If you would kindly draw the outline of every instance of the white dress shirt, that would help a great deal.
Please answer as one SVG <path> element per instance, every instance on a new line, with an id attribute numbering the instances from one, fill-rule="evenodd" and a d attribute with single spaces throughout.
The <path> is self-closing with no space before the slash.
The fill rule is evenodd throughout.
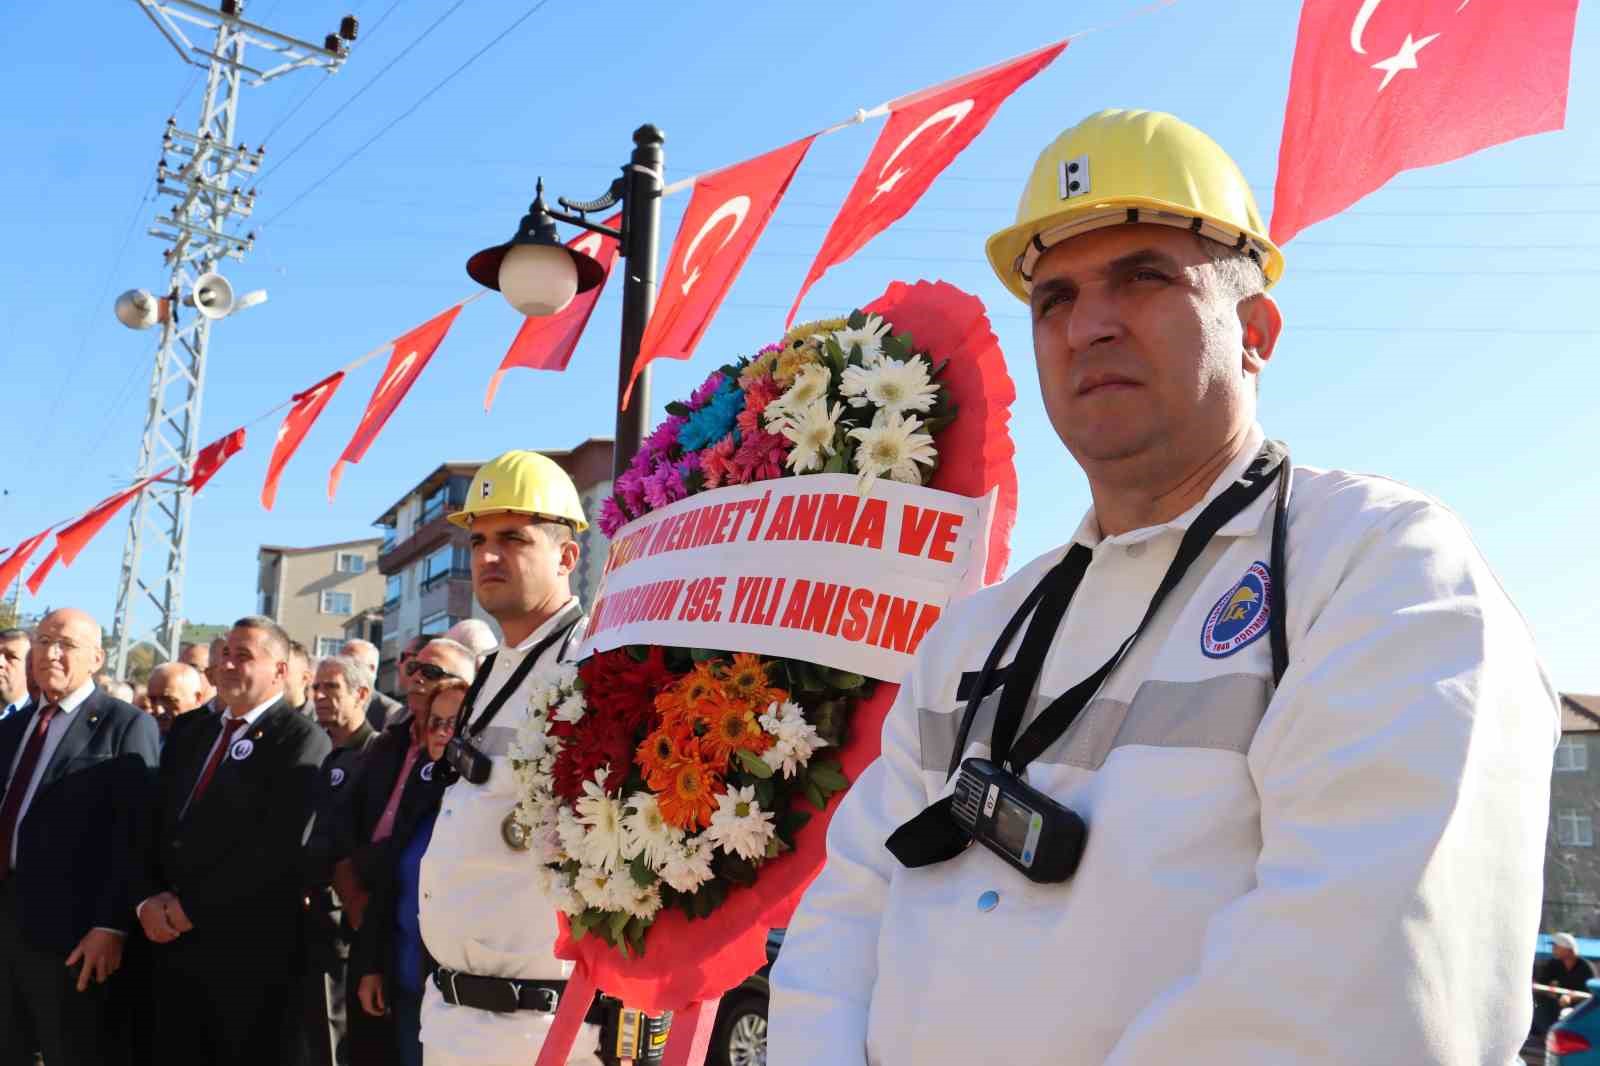
<path id="1" fill-rule="evenodd" d="M 31 779 L 27 784 L 17 816 L 16 830 L 11 841 L 10 862 L 12 870 L 16 868 L 21 829 L 36 791 L 64 734 L 70 726 L 73 712 L 94 692 L 95 686 L 91 680 L 69 694 L 56 704 L 59 709 L 48 726 L 42 748 Z M 14 776 L 27 746 L 28 739 L 36 725 L 33 716 L 40 714 L 49 701 L 44 699 L 32 709 L 29 724 L 25 729 L 7 776 L 8 782 Z"/>
<path id="2" fill-rule="evenodd" d="M 253 708 L 241 717 L 244 723 L 242 730 L 234 733 L 232 739 L 237 740 L 241 732 L 247 732 L 250 726 L 254 725 L 263 713 L 282 699 L 282 691 L 273 694 L 263 703 Z M 217 749 L 229 736 L 228 729 L 224 728 L 219 731 L 217 738 L 209 749 L 206 760 L 201 763 L 202 767 L 209 764 Z M 224 710 L 223 715 L 223 726 L 232 716 L 230 711 Z M 185 814 L 189 803 L 194 800 L 192 792 L 185 805 Z"/>

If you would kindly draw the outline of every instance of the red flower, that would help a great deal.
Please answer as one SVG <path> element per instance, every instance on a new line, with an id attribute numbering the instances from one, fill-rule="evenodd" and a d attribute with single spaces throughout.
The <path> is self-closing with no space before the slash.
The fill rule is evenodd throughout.
<path id="1" fill-rule="evenodd" d="M 610 770 L 605 787 L 607 792 L 614 795 L 620 792 L 628 777 L 635 745 L 634 733 L 620 716 L 591 710 L 576 726 L 552 722 L 551 734 L 560 735 L 555 727 L 564 726 L 564 744 L 554 763 L 552 771 L 554 791 L 570 804 L 582 796 L 584 783 L 593 779 L 596 772 L 603 767 Z"/>

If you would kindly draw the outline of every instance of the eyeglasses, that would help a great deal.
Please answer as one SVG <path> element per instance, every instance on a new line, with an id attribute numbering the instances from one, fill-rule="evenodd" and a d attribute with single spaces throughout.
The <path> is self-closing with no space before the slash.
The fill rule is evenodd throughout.
<path id="1" fill-rule="evenodd" d="M 432 734 L 441 732 L 454 734 L 456 721 L 455 716 L 446 716 L 430 715 L 427 722 L 427 731 Z"/>
<path id="2" fill-rule="evenodd" d="M 414 659 L 407 662 L 404 667 L 406 674 L 410 676 L 420 675 L 424 680 L 430 683 L 437 683 L 446 679 L 465 680 L 434 664 Z"/>
<path id="3" fill-rule="evenodd" d="M 79 650 L 82 646 L 70 640 L 59 638 L 39 637 L 34 641 L 34 646 L 43 650 L 47 654 L 52 650 L 56 650 L 65 655 L 69 655 Z"/>

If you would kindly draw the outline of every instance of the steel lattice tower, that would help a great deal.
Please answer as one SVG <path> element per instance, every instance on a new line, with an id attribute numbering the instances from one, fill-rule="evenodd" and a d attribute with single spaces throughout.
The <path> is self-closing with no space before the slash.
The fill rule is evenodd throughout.
<path id="1" fill-rule="evenodd" d="M 170 212 L 159 215 L 148 233 L 170 243 L 163 256 L 170 273 L 164 292 L 160 340 L 151 377 L 147 418 L 136 472 L 139 480 L 172 467 L 174 473 L 147 486 L 134 503 L 125 540 L 112 642 L 112 669 L 122 677 L 130 650 L 141 641 L 154 645 L 158 658 L 175 659 L 183 627 L 182 605 L 191 496 L 186 486 L 200 445 L 199 426 L 212 319 L 198 312 L 196 282 L 226 259 L 240 260 L 253 246 L 255 233 L 238 234 L 234 223 L 251 216 L 257 193 L 239 183 L 258 172 L 264 153 L 235 139 L 240 88 L 259 86 L 296 70 L 312 69 L 331 74 L 340 67 L 356 34 L 356 20 L 348 15 L 321 47 L 244 20 L 244 0 L 222 0 L 215 8 L 187 0 L 135 0 L 183 61 L 206 71 L 197 125 L 190 131 L 169 117 L 162 139 L 162 155 L 157 171 L 157 193 L 173 200 Z"/>

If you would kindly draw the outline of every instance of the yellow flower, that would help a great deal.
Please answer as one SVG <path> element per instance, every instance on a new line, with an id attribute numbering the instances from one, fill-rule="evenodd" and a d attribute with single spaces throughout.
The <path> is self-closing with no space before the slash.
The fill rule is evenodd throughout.
<path id="1" fill-rule="evenodd" d="M 818 365 L 820 361 L 820 352 L 810 348 L 797 348 L 791 347 L 783 351 L 778 357 L 773 376 L 778 383 L 786 387 L 793 383 L 805 367 Z"/>
<path id="2" fill-rule="evenodd" d="M 845 318 L 830 318 L 801 324 L 790 330 L 783 340 L 783 345 L 787 348 L 793 347 L 798 342 L 808 341 L 814 335 L 825 335 L 847 327 L 849 321 Z"/>

